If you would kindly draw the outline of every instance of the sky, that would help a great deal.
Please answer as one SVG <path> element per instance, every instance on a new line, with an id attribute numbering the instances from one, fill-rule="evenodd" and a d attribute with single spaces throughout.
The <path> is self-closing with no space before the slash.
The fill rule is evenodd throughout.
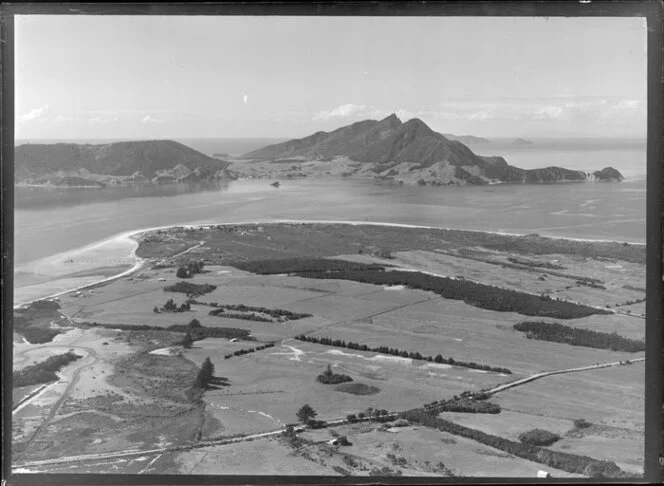
<path id="1" fill-rule="evenodd" d="M 440 17 L 101 16 L 18 16 L 15 28 L 15 118 L 17 139 L 294 138 L 368 119 L 381 119 L 394 112 L 404 121 L 417 116 L 438 132 L 491 137 L 646 137 L 646 21 L 642 18 Z"/>

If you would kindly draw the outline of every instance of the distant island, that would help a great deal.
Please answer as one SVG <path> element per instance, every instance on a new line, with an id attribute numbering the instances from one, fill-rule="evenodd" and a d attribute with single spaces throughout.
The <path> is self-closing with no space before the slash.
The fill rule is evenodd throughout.
<path id="1" fill-rule="evenodd" d="M 459 136 L 452 134 L 447 133 L 443 133 L 444 136 L 450 140 L 455 140 L 461 142 L 465 144 L 483 144 L 492 143 L 489 139 L 481 137 L 470 135 L 463 135 Z"/>
<path id="2" fill-rule="evenodd" d="M 532 145 L 533 143 L 532 141 L 525 139 L 521 138 L 517 138 L 511 143 L 514 145 Z"/>
<path id="3" fill-rule="evenodd" d="M 526 170 L 509 165 L 501 156 L 478 156 L 461 142 L 434 131 L 421 120 L 416 118 L 404 123 L 394 113 L 381 121 L 365 120 L 327 132 L 319 131 L 307 137 L 270 145 L 241 156 L 251 163 L 251 173 L 244 164 L 234 164 L 231 169 L 255 178 L 262 171 L 272 176 L 299 177 L 323 174 L 347 177 L 391 180 L 401 184 L 422 185 L 480 185 L 502 183 L 539 183 L 597 181 L 619 181 L 624 178 L 618 171 L 610 167 L 593 173 L 557 167 Z M 291 162 L 290 167 L 275 169 L 274 164 L 281 166 Z"/>
<path id="4" fill-rule="evenodd" d="M 212 180 L 228 180 L 236 177 L 228 171 L 229 163 L 206 155 L 177 142 L 168 140 L 119 142 L 99 145 L 65 143 L 47 144 L 24 144 L 15 148 L 15 184 L 20 185 L 28 185 L 98 187 L 108 184 L 119 184 L 149 182 L 159 183 L 205 181 Z"/>

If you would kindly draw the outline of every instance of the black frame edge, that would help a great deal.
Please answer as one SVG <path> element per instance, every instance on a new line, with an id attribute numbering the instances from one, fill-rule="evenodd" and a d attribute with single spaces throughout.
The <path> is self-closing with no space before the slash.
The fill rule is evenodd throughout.
<path id="1" fill-rule="evenodd" d="M 662 70 L 663 47 L 662 40 L 662 1 L 649 3 L 647 15 L 648 82 L 647 89 L 648 110 L 647 167 L 647 248 L 646 283 L 647 292 L 646 311 L 646 346 L 645 407 L 646 429 L 644 457 L 644 480 L 655 483 L 662 481 L 661 473 L 660 456 L 664 453 L 662 441 L 662 353 L 664 346 L 662 327 L 662 297 L 664 290 L 662 268 L 662 222 L 664 218 L 664 207 L 662 195 L 662 188 L 664 184 L 664 173 L 662 169 L 662 134 L 664 130 L 664 111 L 662 101 L 662 82 L 664 74 Z"/>
<path id="2" fill-rule="evenodd" d="M 13 342 L 12 333 L 4 330 L 12 328 L 13 288 L 13 248 L 14 226 L 14 73 L 14 16 L 6 11 L 5 5 L 0 5 L 0 65 L 1 71 L 0 90 L 0 165 L 1 170 L 0 179 L 2 191 L 0 195 L 2 210 L 0 217 L 2 228 L 2 329 L 2 433 L 3 437 L 2 472 L 3 480 L 11 476 L 11 443 L 12 431 L 12 413 L 11 406 L 12 386 L 11 379 L 13 356 Z"/>

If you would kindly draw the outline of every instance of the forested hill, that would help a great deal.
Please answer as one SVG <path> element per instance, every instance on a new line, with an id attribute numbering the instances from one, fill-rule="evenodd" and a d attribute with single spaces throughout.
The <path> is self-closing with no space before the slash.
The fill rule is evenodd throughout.
<path id="1" fill-rule="evenodd" d="M 105 178 L 96 176 L 107 176 L 121 179 L 146 180 L 162 179 L 178 181 L 189 180 L 201 180 L 231 178 L 232 176 L 227 170 L 228 162 L 207 156 L 180 143 L 169 140 L 151 140 L 119 142 L 97 145 L 67 143 L 45 144 L 24 144 L 15 148 L 15 178 L 16 182 L 53 183 L 68 179 L 90 181 L 99 181 Z"/>

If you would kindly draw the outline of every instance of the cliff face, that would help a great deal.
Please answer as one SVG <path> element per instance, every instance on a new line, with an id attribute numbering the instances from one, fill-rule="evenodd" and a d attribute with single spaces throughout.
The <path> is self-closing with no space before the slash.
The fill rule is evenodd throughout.
<path id="1" fill-rule="evenodd" d="M 15 181 L 19 183 L 50 183 L 62 186 L 63 178 L 74 178 L 79 185 L 96 185 L 100 180 L 124 182 L 167 179 L 176 181 L 187 180 L 208 180 L 218 178 L 233 178 L 227 170 L 229 163 L 205 155 L 177 142 L 166 140 L 144 141 L 121 142 L 99 145 L 64 144 L 29 144 L 18 146 L 15 151 Z"/>
<path id="2" fill-rule="evenodd" d="M 328 161 L 337 158 L 363 163 L 364 167 L 355 173 L 373 172 L 377 178 L 422 185 L 513 183 L 537 183 L 583 181 L 591 179 L 585 172 L 555 167 L 527 170 L 511 166 L 501 157 L 478 156 L 459 140 L 452 140 L 432 130 L 420 119 L 411 119 L 403 124 L 394 114 L 380 121 L 372 120 L 363 121 L 329 132 L 318 132 L 308 137 L 269 146 L 247 154 L 242 158 L 258 160 L 276 160 L 291 157 Z M 603 180 L 621 180 L 622 176 L 614 169 L 606 168 L 595 178 Z"/>

